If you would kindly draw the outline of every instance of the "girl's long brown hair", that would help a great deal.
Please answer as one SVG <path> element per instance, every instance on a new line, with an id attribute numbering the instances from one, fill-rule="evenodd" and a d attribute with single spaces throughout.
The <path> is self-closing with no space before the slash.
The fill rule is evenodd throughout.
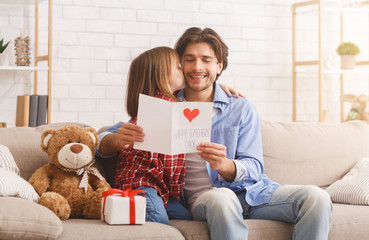
<path id="1" fill-rule="evenodd" d="M 131 64 L 128 75 L 128 82 L 126 104 L 128 114 L 132 117 L 136 117 L 138 109 L 138 102 L 140 93 L 152 96 L 158 91 L 164 94 L 175 101 L 179 101 L 173 94 L 168 85 L 171 77 L 171 72 L 173 64 L 178 64 L 180 63 L 178 55 L 172 48 L 166 47 L 157 47 L 144 52 L 134 59 Z"/>

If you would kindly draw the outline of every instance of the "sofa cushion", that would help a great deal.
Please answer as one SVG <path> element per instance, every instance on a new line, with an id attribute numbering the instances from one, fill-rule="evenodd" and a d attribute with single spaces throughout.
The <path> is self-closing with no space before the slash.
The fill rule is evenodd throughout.
<path id="1" fill-rule="evenodd" d="M 282 184 L 311 184 L 323 187 L 328 186 L 337 180 L 342 178 L 356 163 L 359 159 L 369 156 L 369 124 L 363 121 L 351 121 L 343 123 L 314 123 L 310 122 L 284 123 L 262 121 L 261 125 L 263 145 L 265 173 L 273 180 Z"/>
<path id="2" fill-rule="evenodd" d="M 333 204 L 332 222 L 329 235 L 329 239 L 340 240 L 349 240 L 368 239 L 369 233 L 369 206 L 357 205 Z"/>
<path id="3" fill-rule="evenodd" d="M 277 240 L 281 240 L 292 239 L 293 228 L 293 224 L 267 220 L 262 220 L 248 219 L 243 221 L 248 225 L 249 233 L 248 240 L 258 240 L 262 239 Z M 202 221 L 193 221 L 175 220 L 171 220 L 170 224 L 178 229 L 183 235 L 187 239 L 206 240 L 210 240 L 210 236 L 206 222 Z"/>
<path id="4" fill-rule="evenodd" d="M 32 201 L 37 203 L 39 199 L 39 195 L 37 193 L 34 189 L 32 185 L 22 178 L 13 172 L 0 168 L 0 196 L 11 197 L 19 197 L 27 200 Z"/>
<path id="5" fill-rule="evenodd" d="M 20 171 L 17 165 L 16 164 L 14 159 L 11 153 L 8 148 L 4 145 L 0 145 L 0 168 L 13 172 L 18 175 L 20 175 Z"/>
<path id="6" fill-rule="evenodd" d="M 184 240 L 184 238 L 179 231 L 175 228 L 168 225 L 152 222 L 147 222 L 142 225 L 110 225 L 100 220 L 72 219 L 67 220 L 63 221 L 63 226 L 64 230 L 62 234 L 58 240 L 80 240 L 81 238 L 91 240 L 109 239 L 110 240 L 118 239 L 133 240 L 151 239 L 170 240 Z"/>
<path id="7" fill-rule="evenodd" d="M 62 232 L 62 224 L 59 218 L 50 210 L 38 204 L 20 198 L 6 197 L 0 197 L 0 238 L 4 239 L 56 239 Z"/>
<path id="8" fill-rule="evenodd" d="M 84 127 L 88 127 L 88 125 L 79 123 L 52 123 L 54 124 L 43 125 L 35 128 L 31 127 L 20 127 L 4 128 L 0 128 L 0 144 L 7 146 L 12 154 L 18 167 L 19 167 L 22 177 L 27 180 L 29 179 L 34 171 L 42 166 L 48 162 L 49 160 L 46 154 L 41 149 L 40 145 L 41 139 L 41 135 L 44 130 L 51 128 L 56 129 L 68 125 L 75 125 Z"/>
<path id="9" fill-rule="evenodd" d="M 357 162 L 357 163 L 342 179 L 338 180 L 331 185 L 325 189 L 329 194 L 333 202 L 342 203 L 354 204 L 361 205 L 369 205 L 369 158 L 364 158 Z"/>

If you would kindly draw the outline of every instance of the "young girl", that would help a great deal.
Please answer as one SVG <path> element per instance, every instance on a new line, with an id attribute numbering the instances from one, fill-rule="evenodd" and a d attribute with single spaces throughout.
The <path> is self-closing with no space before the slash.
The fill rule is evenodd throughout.
<path id="1" fill-rule="evenodd" d="M 142 189 L 145 193 L 145 197 L 147 201 L 146 216 L 146 221 L 151 221 L 169 224 L 169 219 L 166 210 L 169 201 L 179 214 L 181 219 L 190 219 L 190 213 L 178 202 L 174 199 L 179 199 L 182 194 L 183 189 L 186 163 L 185 160 L 186 154 L 172 155 L 167 155 L 134 149 L 131 145 L 121 150 L 119 155 L 114 183 L 114 187 L 123 190 L 130 189 Z M 184 87 L 184 79 L 178 55 L 174 50 L 168 47 L 157 47 L 143 53 L 133 60 L 130 67 L 128 81 L 126 106 L 128 113 L 131 117 L 130 123 L 136 124 L 138 107 L 138 99 L 140 93 L 170 101 L 179 101 L 172 93 Z"/>

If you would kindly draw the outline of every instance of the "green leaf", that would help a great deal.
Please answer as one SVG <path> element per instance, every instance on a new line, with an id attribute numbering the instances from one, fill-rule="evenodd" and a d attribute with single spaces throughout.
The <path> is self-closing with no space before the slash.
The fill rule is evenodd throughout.
<path id="1" fill-rule="evenodd" d="M 9 45 L 10 41 L 8 42 L 4 45 L 3 46 L 4 40 L 3 38 L 0 42 L 0 53 L 3 53 L 7 47 Z"/>
<path id="2" fill-rule="evenodd" d="M 359 54 L 360 53 L 360 49 L 359 48 L 356 44 L 349 42 L 344 42 L 340 44 L 336 50 L 336 52 L 340 55 L 352 55 L 354 56 Z"/>

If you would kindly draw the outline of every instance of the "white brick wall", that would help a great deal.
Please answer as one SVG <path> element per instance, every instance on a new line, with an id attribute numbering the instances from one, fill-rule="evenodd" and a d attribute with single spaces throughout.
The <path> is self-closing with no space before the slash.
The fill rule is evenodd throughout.
<path id="1" fill-rule="evenodd" d="M 150 48 L 162 45 L 173 46 L 185 29 L 192 26 L 211 27 L 221 35 L 230 48 L 229 66 L 219 81 L 234 87 L 244 93 L 257 107 L 262 119 L 285 121 L 292 121 L 292 90 L 291 69 L 292 57 L 291 4 L 299 0 L 205 0 L 54 0 L 53 29 L 53 55 L 52 122 L 74 121 L 86 123 L 98 128 L 121 120 L 125 121 L 129 118 L 125 112 L 125 93 L 126 77 L 131 60 L 140 53 Z M 14 126 L 15 118 L 16 95 L 25 93 L 32 94 L 33 84 L 33 74 L 28 72 L 0 71 L 0 121 L 7 122 L 8 126 Z M 18 9 L 12 6 L 5 8 L 0 6 L 0 38 L 15 39 L 19 34 L 20 28 L 25 28 L 33 41 L 34 15 L 34 8 L 29 6 Z M 317 121 L 317 73 L 298 74 L 298 119 Z M 298 17 L 298 42 L 299 60 L 312 60 L 317 57 L 317 19 L 310 14 Z M 367 15 L 363 17 L 357 16 L 348 24 L 347 39 L 358 43 L 361 48 L 360 60 L 368 60 L 368 23 Z M 325 84 L 325 108 L 330 109 L 330 121 L 339 121 L 339 87 L 337 75 L 328 75 Z M 334 66 L 340 63 L 335 51 L 339 38 L 337 15 L 324 20 L 328 34 L 324 40 L 327 49 L 325 54 L 331 56 Z M 347 92 L 359 93 L 368 91 L 368 75 L 347 76 L 346 85 Z M 40 4 L 40 50 L 45 54 L 47 43 L 47 2 Z M 39 72 L 39 94 L 46 94 L 46 72 Z M 12 45 L 6 52 L 15 55 Z M 317 68 L 311 67 L 305 71 Z"/>

